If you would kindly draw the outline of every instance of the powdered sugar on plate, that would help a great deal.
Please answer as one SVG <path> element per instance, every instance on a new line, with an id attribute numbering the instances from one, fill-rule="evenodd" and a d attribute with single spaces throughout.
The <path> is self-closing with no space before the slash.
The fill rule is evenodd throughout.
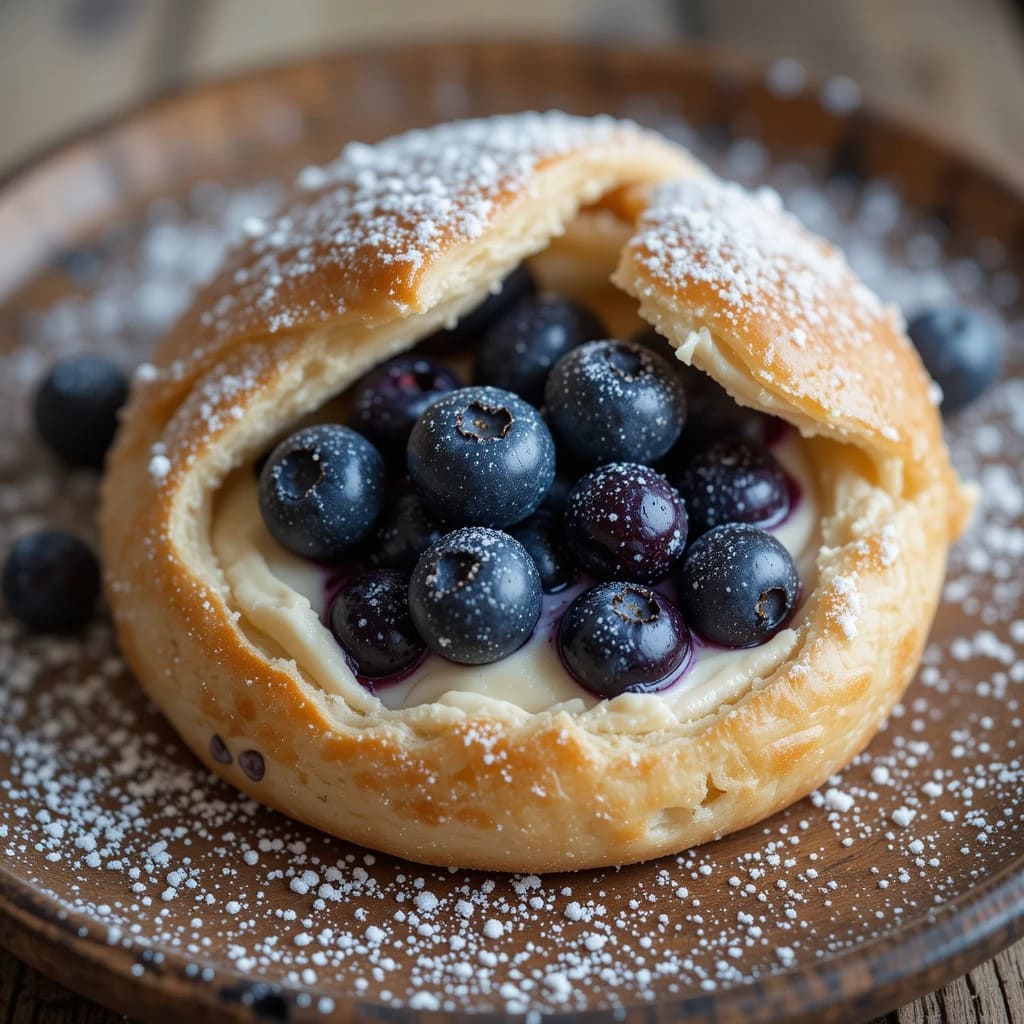
<path id="1" fill-rule="evenodd" d="M 706 991 L 805 966 L 910 924 L 938 920 L 968 889 L 1022 858 L 1024 806 L 1021 693 L 1024 686 L 1024 488 L 1024 381 L 1010 378 L 949 428 L 954 456 L 965 475 L 982 484 L 982 504 L 973 530 L 953 553 L 943 606 L 918 679 L 870 750 L 812 798 L 741 834 L 687 854 L 632 868 L 556 876 L 493 876 L 415 866 L 351 847 L 263 809 L 215 780 L 190 756 L 129 680 L 104 617 L 80 640 L 30 639 L 0 616 L 0 850 L 5 876 L 45 897 L 80 934 L 125 951 L 136 975 L 172 971 L 257 1006 L 268 993 L 314 1015 L 328 1015 L 347 998 L 420 1009 L 573 1010 Z M 0 357 L 0 395 L 7 413 L 0 435 L 0 551 L 18 533 L 46 522 L 87 532 L 95 507 L 95 480 L 56 469 L 30 435 L 27 397 L 53 358 L 72 351 L 102 349 L 135 364 L 219 261 L 229 235 L 273 232 L 277 186 L 233 191 L 207 183 L 181 200 L 154 203 L 140 222 L 60 258 L 57 278 L 65 296 L 30 287 L 5 307 L 17 344 Z M 1020 282 L 997 243 L 948 238 L 945 229 L 908 209 L 890 184 L 838 178 L 822 183 L 806 165 L 776 164 L 749 138 L 706 154 L 725 173 L 752 183 L 769 183 L 808 225 L 837 241 L 861 276 L 906 312 L 946 299 L 980 305 L 1006 325 L 1020 371 Z M 333 172 L 330 168 L 302 171 L 299 186 L 317 190 Z M 775 87 L 792 89 L 793 71 L 779 67 Z M 149 470 L 159 477 L 167 454 L 155 452 Z M 856 600 L 850 600 L 848 629 L 856 630 Z M 672 134 L 689 136 L 686 126 L 667 123 Z"/>

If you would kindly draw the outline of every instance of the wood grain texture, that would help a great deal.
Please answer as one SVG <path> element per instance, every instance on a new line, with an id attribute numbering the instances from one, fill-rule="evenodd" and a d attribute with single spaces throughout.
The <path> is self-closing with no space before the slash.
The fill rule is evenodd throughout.
<path id="1" fill-rule="evenodd" d="M 999 162 L 1024 156 L 1024 131 L 1018 103 L 1024 89 L 1024 42 L 1010 6 L 993 0 L 964 5 L 950 0 L 849 0 L 827 4 L 789 0 L 768 5 L 749 0 L 712 0 L 677 4 L 639 4 L 641 24 L 672 28 L 716 42 L 734 43 L 761 54 L 786 53 L 864 82 L 865 92 L 957 135 Z M 282 19 L 264 9 L 255 40 L 239 30 L 245 4 L 210 3 L 190 21 L 179 22 L 158 4 L 145 5 L 131 28 L 131 54 L 114 72 L 121 98 L 281 51 L 271 49 Z M 1024 943 L 1020 943 L 951 984 L 881 1019 L 888 1024 L 919 1022 L 978 1024 L 1001 1021 L 1024 1023 Z M 5 955 L 0 955 L 0 1020 L 49 1024 L 103 1024 L 124 1019 L 87 1002 Z M 345 18 L 323 10 L 290 34 L 283 50 L 351 38 L 337 32 Z M 573 30 L 584 17 L 571 3 L 565 21 L 555 26 L 556 15 L 540 23 L 545 30 Z M 6 19 L 18 4 L 0 10 L 0 38 L 10 39 Z M 520 10 L 525 23 L 543 6 L 553 11 L 558 5 L 527 5 Z M 63 47 L 51 46 L 45 61 L 58 62 Z M 39 97 L 32 116 L 45 118 L 46 106 Z M 602 35 L 620 24 L 612 17 L 605 27 L 595 22 Z M 390 32 L 390 25 L 370 28 L 368 36 Z M 88 117 L 92 108 L 74 114 Z"/>

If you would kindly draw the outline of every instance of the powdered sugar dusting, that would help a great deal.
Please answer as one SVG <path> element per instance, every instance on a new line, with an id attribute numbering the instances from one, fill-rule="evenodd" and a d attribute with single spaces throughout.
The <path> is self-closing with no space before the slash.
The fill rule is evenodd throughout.
<path id="1" fill-rule="evenodd" d="M 831 582 L 831 588 L 835 598 L 833 617 L 847 640 L 854 640 L 858 634 L 858 617 L 863 607 L 863 598 L 857 588 L 857 582 L 856 573 L 846 576 L 838 576 Z"/>
<path id="2" fill-rule="evenodd" d="M 459 122 L 410 132 L 374 145 L 350 142 L 335 161 L 323 167 L 306 167 L 298 174 L 298 199 L 275 219 L 249 218 L 243 225 L 252 244 L 228 267 L 234 288 L 203 316 L 202 325 L 210 332 L 206 344 L 263 327 L 271 333 L 342 317 L 351 305 L 367 298 L 393 302 L 397 311 L 405 311 L 415 281 L 425 266 L 452 245 L 477 238 L 501 208 L 527 188 L 531 176 L 542 163 L 586 145 L 609 140 L 634 127 L 608 117 L 584 119 L 555 111 Z"/>
<path id="3" fill-rule="evenodd" d="M 833 290 L 845 286 L 850 270 L 840 251 L 828 248 L 786 219 L 779 223 L 782 201 L 777 192 L 765 186 L 751 193 L 735 184 L 699 178 L 660 186 L 644 219 L 646 229 L 635 242 L 648 269 L 662 281 L 694 279 L 709 284 L 720 299 L 731 307 L 730 316 L 745 323 L 779 316 L 766 299 L 781 296 L 785 316 L 798 321 L 803 338 L 823 324 L 821 309 Z M 872 293 L 863 293 L 863 316 L 852 317 L 846 325 L 853 341 L 859 340 L 856 332 L 870 330 L 870 320 L 881 315 L 881 305 Z"/>
<path id="4" fill-rule="evenodd" d="M 793 210 L 842 245 L 861 275 L 906 311 L 940 300 L 968 301 L 1001 315 L 1014 339 L 1012 377 L 950 427 L 953 454 L 964 475 L 982 483 L 982 507 L 970 535 L 954 550 L 938 625 L 917 680 L 869 751 L 818 793 L 762 825 L 699 850 L 636 868 L 562 876 L 504 876 L 417 867 L 340 843 L 269 812 L 216 781 L 191 757 L 131 682 L 103 616 L 81 640 L 29 639 L 0 611 L 0 854 L 5 874 L 48 900 L 76 929 L 130 959 L 134 976 L 169 975 L 254 998 L 247 981 L 266 981 L 292 1007 L 325 1016 L 349 999 L 424 1009 L 573 1010 L 714 991 L 787 970 L 798 970 L 903 927 L 944 921 L 950 903 L 1021 860 L 1024 849 L 1024 712 L 1024 582 L 1018 569 L 1024 553 L 1024 386 L 1020 379 L 1021 314 L 1017 271 L 991 246 L 965 241 L 954 251 L 937 225 L 910 212 L 886 182 L 819 184 L 805 166 L 772 164 L 752 139 L 712 157 L 735 174 L 769 177 Z M 64 473 L 47 460 L 28 428 L 27 403 L 34 385 L 55 355 L 85 348 L 108 350 L 126 362 L 145 358 L 151 341 L 179 312 L 201 277 L 190 257 L 212 262 L 246 216 L 261 217 L 272 234 L 274 188 L 235 192 L 209 185 L 183 204 L 155 203 L 139 226 L 64 260 L 67 296 L 31 288 L 5 307 L 4 325 L 17 325 L 17 344 L 0 356 L 0 394 L 9 413 L 0 432 L 0 551 L 18 533 L 47 522 L 90 533 L 96 483 L 89 475 Z M 237 377 L 194 397 L 229 426 Z M 170 449 L 149 454 L 157 473 L 183 455 Z M 898 559 L 891 537 L 881 537 L 880 558 Z M 304 173 L 306 189 L 326 187 L 323 173 Z M 836 581 L 840 596 L 855 596 L 857 587 Z"/>
<path id="5" fill-rule="evenodd" d="M 653 286 L 683 293 L 682 304 L 695 306 L 700 321 L 722 337 L 744 336 L 739 349 L 749 347 L 757 354 L 747 362 L 751 372 L 774 394 L 796 403 L 824 407 L 838 432 L 852 428 L 886 451 L 906 440 L 923 458 L 928 451 L 922 422 L 894 416 L 894 410 L 910 409 L 928 385 L 903 336 L 893 329 L 899 317 L 855 276 L 842 252 L 806 231 L 794 217 L 784 212 L 778 192 L 764 185 L 753 191 L 712 178 L 695 178 L 659 186 L 641 221 L 641 230 L 629 247 L 636 265 Z M 872 354 L 882 331 L 893 338 L 883 366 Z"/>
<path id="6" fill-rule="evenodd" d="M 171 467 L 171 462 L 163 452 L 155 452 L 152 456 L 149 463 L 149 471 L 152 478 L 156 481 L 162 480 L 169 474 Z"/>

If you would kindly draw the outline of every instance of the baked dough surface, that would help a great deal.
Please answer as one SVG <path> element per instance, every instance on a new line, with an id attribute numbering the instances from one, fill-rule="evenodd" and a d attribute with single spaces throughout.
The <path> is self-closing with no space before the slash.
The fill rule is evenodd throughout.
<path id="1" fill-rule="evenodd" d="M 338 836 L 412 859 L 469 868 L 546 871 L 631 862 L 679 850 L 753 823 L 803 796 L 850 760 L 873 736 L 915 672 L 940 592 L 948 548 L 970 505 L 950 466 L 928 380 L 894 315 L 856 280 L 841 256 L 764 199 L 716 181 L 679 148 L 626 122 L 529 114 L 416 131 L 373 147 L 351 146 L 327 169 L 307 170 L 281 218 L 257 225 L 138 376 L 102 488 L 101 524 L 107 588 L 122 647 L 141 684 L 197 755 L 222 777 L 255 798 Z M 502 719 L 436 704 L 389 711 L 357 685 L 328 695 L 297 665 L 244 629 L 209 541 L 214 498 L 226 478 L 364 372 L 474 307 L 497 280 L 549 242 L 603 196 L 620 229 L 598 235 L 622 250 L 614 280 L 686 360 L 717 377 L 740 403 L 781 415 L 802 430 L 819 473 L 822 540 L 815 585 L 802 604 L 793 650 L 780 666 L 713 713 L 653 731 L 603 730 L 565 711 Z"/>

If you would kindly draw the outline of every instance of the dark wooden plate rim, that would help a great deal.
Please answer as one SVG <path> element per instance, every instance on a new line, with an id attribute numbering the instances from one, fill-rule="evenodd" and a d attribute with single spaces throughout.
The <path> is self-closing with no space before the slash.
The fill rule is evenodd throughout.
<path id="1" fill-rule="evenodd" d="M 934 913 L 878 938 L 797 967 L 714 992 L 696 992 L 617 1010 L 546 1013 L 545 1021 L 599 1024 L 663 1020 L 768 1022 L 789 1021 L 863 1020 L 930 992 L 995 955 L 1024 934 L 1024 861 L 1019 857 L 955 899 L 936 907 Z M 137 1018 L 164 1020 L 170 995 L 188 1002 L 194 1022 L 263 1019 L 239 998 L 254 980 L 228 968 L 216 967 L 202 980 L 186 972 L 187 958 L 174 951 L 126 949 L 108 944 L 87 915 L 67 910 L 0 862 L 0 943 L 19 958 L 84 995 Z M 90 125 L 0 175 L 0 206 L 28 179 L 44 171 L 57 172 L 84 142 L 131 130 L 171 108 L 190 106 L 256 79 L 270 80 L 312 65 L 357 59 L 429 58 L 433 53 L 497 45 L 493 41 L 381 45 L 309 56 L 217 77 L 198 86 L 173 88 Z M 543 46 L 548 53 L 587 51 L 597 61 L 619 52 L 665 61 L 744 84 L 764 80 L 765 62 L 742 53 L 684 44 L 660 45 L 519 40 L 500 42 L 505 51 Z M 871 102 L 848 115 L 866 126 L 897 132 L 927 150 L 952 159 L 959 168 L 1024 206 L 1024 175 L 994 159 L 967 152 L 956 142 Z M 388 1010 L 355 997 L 337 1002 L 332 1020 L 353 1021 L 365 1018 L 416 1021 L 441 1020 L 480 1024 L 522 1020 L 521 1016 L 493 1013 Z M 275 985 L 268 990 L 290 1009 L 289 1021 L 307 1019 L 295 999 L 298 991 Z M 794 1016 L 793 988 L 799 989 L 799 1015 Z M 23 267 L 26 276 L 37 268 L 30 261 Z M 145 968 L 139 978 L 131 972 L 141 964 Z M 816 84 L 812 74 L 802 95 Z M 308 1019 L 325 1019 L 311 1010 Z"/>

